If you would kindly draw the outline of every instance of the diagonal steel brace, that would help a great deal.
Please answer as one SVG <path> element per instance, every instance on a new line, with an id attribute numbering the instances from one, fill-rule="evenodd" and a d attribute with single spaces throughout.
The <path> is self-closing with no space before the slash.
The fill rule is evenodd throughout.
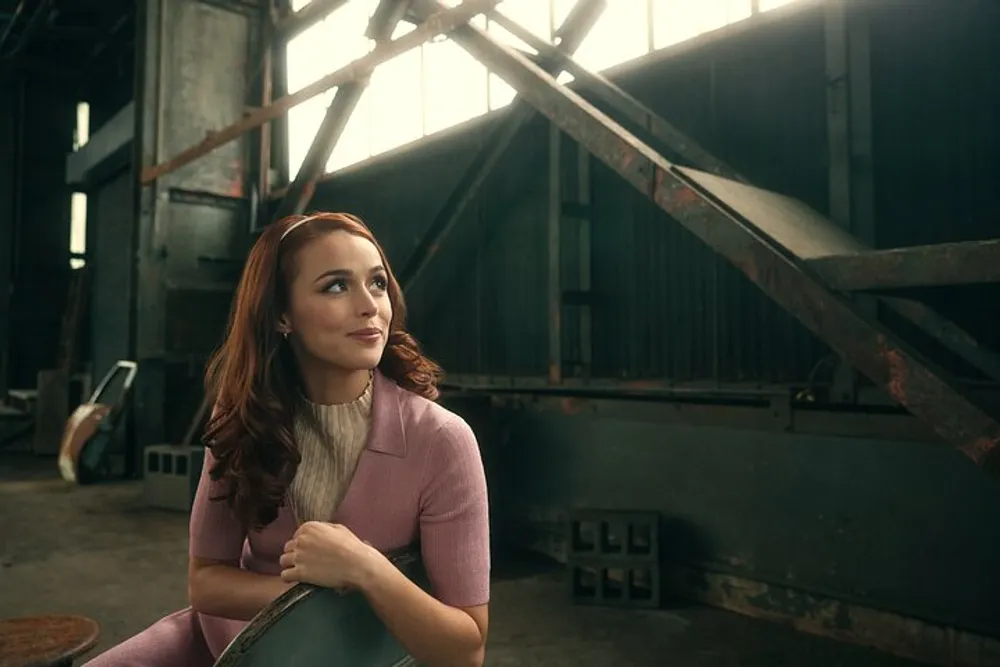
<path id="1" fill-rule="evenodd" d="M 694 167 L 742 182 L 749 182 L 732 167 L 711 153 L 691 137 L 655 113 L 627 92 L 600 73 L 592 72 L 575 60 L 562 43 L 557 47 L 534 34 L 498 11 L 489 13 L 489 19 L 499 25 L 537 51 L 542 58 L 559 59 L 564 69 L 575 78 L 574 87 L 594 95 L 613 107 L 615 111 L 648 133 L 652 137 Z"/>
<path id="2" fill-rule="evenodd" d="M 334 148 L 341 137 L 364 92 L 370 83 L 370 76 L 365 76 L 337 87 L 334 98 L 328 108 L 299 170 L 276 209 L 273 220 L 279 220 L 290 215 L 303 213 L 311 200 L 318 180 L 323 174 Z M 389 39 L 408 8 L 409 0 L 381 0 L 369 20 L 366 36 L 380 45 Z"/>
<path id="3" fill-rule="evenodd" d="M 399 273 L 399 280 L 404 291 L 411 289 L 434 256 L 443 241 L 477 195 L 483 184 L 522 127 L 535 115 L 534 108 L 515 97 L 504 118 L 487 139 L 482 149 L 475 155 Z M 558 30 L 562 38 L 561 45 L 566 53 L 572 53 L 577 50 L 605 8 L 608 0 L 579 0 Z M 557 76 L 562 70 L 564 57 L 560 52 L 543 56 L 540 66 L 548 72 Z M 418 10 L 417 15 L 423 19 L 427 14 Z"/>
<path id="4" fill-rule="evenodd" d="M 576 78 L 576 88 L 591 94 L 608 104 L 614 112 L 648 133 L 651 137 L 692 166 L 729 179 L 750 184 L 749 180 L 735 169 L 720 159 L 602 75 L 588 70 L 560 48 L 546 42 L 499 12 L 495 11 L 490 14 L 490 20 L 495 22 L 536 50 L 542 57 L 551 58 L 558 54 L 562 55 L 564 68 Z M 876 295 L 883 304 L 914 324 L 989 377 L 1000 381 L 1000 355 L 980 345 L 971 335 L 924 303 L 917 301 L 884 295 Z M 851 239 L 850 250 L 860 253 L 873 250 L 855 239 Z M 825 262 L 825 257 L 813 261 L 819 263 Z"/>
<path id="5" fill-rule="evenodd" d="M 724 201 L 712 194 L 711 182 L 727 184 L 727 180 L 673 164 L 522 55 L 502 45 L 477 28 L 467 24 L 452 32 L 452 39 L 518 91 L 523 99 L 641 192 L 652 199 L 656 205 L 744 273 L 769 296 L 906 408 L 978 465 L 1000 474 L 1000 425 L 966 393 L 948 373 L 920 355 L 848 299 L 831 291 L 814 273 L 796 263 L 735 209 L 738 202 Z M 802 215 L 818 221 L 823 217 L 794 200 L 740 184 L 732 184 L 765 204 L 758 208 L 773 216 Z M 416 0 L 426 7 L 432 0 Z"/>

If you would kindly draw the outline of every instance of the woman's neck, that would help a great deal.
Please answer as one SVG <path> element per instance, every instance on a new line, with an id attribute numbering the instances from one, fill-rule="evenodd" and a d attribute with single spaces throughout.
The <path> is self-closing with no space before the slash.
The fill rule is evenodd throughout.
<path id="1" fill-rule="evenodd" d="M 315 368 L 311 369 L 303 369 L 302 373 L 306 397 L 309 401 L 321 405 L 331 405 L 349 403 L 357 399 L 363 395 L 371 378 L 371 371 L 364 369 L 353 371 L 334 370 L 329 368 Z"/>

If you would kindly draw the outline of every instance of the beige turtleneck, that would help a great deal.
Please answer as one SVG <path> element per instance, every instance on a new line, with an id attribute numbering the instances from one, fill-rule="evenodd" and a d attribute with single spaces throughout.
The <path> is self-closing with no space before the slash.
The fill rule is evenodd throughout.
<path id="1" fill-rule="evenodd" d="M 362 395 L 349 403 L 325 405 L 305 401 L 302 409 L 295 419 L 294 436 L 302 457 L 290 489 L 292 508 L 298 521 L 330 521 L 343 499 L 368 438 L 372 403 L 372 382 L 370 381 Z"/>

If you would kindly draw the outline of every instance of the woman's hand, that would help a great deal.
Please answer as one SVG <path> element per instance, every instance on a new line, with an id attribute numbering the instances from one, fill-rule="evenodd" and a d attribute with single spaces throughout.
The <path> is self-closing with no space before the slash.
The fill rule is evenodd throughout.
<path id="1" fill-rule="evenodd" d="M 371 546 L 361 540 L 349 529 L 343 525 L 320 522 L 307 522 L 300 526 L 294 535 L 284 546 L 284 552 L 279 561 L 282 567 L 281 578 L 287 582 L 303 582 L 330 588 L 360 588 L 376 552 Z"/>

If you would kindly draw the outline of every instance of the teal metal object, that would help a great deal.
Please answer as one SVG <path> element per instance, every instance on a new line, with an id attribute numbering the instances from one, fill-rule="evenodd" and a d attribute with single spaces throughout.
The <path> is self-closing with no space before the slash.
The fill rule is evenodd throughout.
<path id="1" fill-rule="evenodd" d="M 409 667 L 418 664 L 391 634 L 371 608 L 364 596 L 357 592 L 346 592 L 305 584 L 297 584 L 258 613 L 217 659 L 214 667 Z M 416 550 L 412 548 L 389 556 L 393 563 L 412 580 L 427 591 L 429 585 Z"/>

